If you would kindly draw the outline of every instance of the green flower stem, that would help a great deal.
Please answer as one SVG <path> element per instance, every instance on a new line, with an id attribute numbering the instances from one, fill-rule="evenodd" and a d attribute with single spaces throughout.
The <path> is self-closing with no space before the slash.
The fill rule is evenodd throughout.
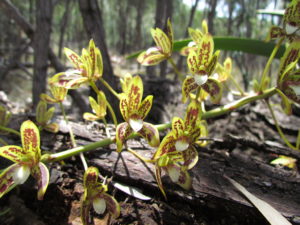
<path id="1" fill-rule="evenodd" d="M 116 116 L 114 111 L 111 105 L 108 101 L 106 101 L 108 109 L 109 110 L 113 120 L 113 121 L 116 128 L 118 124 Z M 91 81 L 90 84 L 90 85 L 93 89 L 97 95 L 98 95 L 100 91 L 96 85 L 95 82 Z"/>
<path id="2" fill-rule="evenodd" d="M 127 151 L 131 153 L 139 159 L 147 163 L 155 163 L 155 160 L 149 159 L 146 158 L 140 155 L 136 152 L 130 148 L 127 148 Z"/>
<path id="3" fill-rule="evenodd" d="M 181 80 L 183 80 L 183 75 L 178 69 L 174 61 L 170 56 L 168 59 L 168 61 L 172 66 L 174 70 L 174 71 L 178 76 L 180 79 Z"/>
<path id="4" fill-rule="evenodd" d="M 68 127 L 71 141 L 73 148 L 77 147 L 77 145 L 73 131 L 69 124 L 69 122 L 66 115 L 64 107 L 62 103 L 62 102 L 59 103 L 62 113 L 63 117 Z M 80 153 L 80 157 L 84 168 L 86 171 L 88 167 L 87 164 L 87 163 L 84 157 L 83 153 Z"/>
<path id="5" fill-rule="evenodd" d="M 102 78 L 100 78 L 100 80 L 105 87 L 117 98 L 120 100 L 120 95 L 108 84 L 110 83 L 108 83 Z"/>
<path id="6" fill-rule="evenodd" d="M 275 94 L 276 94 L 276 88 L 272 88 L 265 91 L 261 94 L 255 94 L 244 97 L 238 100 L 223 106 L 221 106 L 215 109 L 213 109 L 209 111 L 204 112 L 202 116 L 202 119 L 207 119 L 216 117 L 227 113 L 235 110 L 245 105 L 255 101 L 258 100 L 267 98 Z"/>
<path id="7" fill-rule="evenodd" d="M 238 90 L 242 96 L 245 96 L 245 94 L 241 87 L 240 86 L 234 78 L 234 77 L 230 75 L 231 76 L 229 76 L 234 85 Z"/>
<path id="8" fill-rule="evenodd" d="M 53 162 L 60 161 L 73 156 L 89 151 L 102 147 L 106 146 L 115 142 L 115 139 L 113 138 L 106 138 L 108 139 L 104 139 L 98 142 L 96 142 L 83 146 L 81 146 L 67 150 L 66 150 L 62 152 L 51 154 L 46 154 L 42 156 L 42 162 L 47 163 Z"/>
<path id="9" fill-rule="evenodd" d="M 247 96 L 241 99 L 234 102 L 209 111 L 204 112 L 201 119 L 206 119 L 216 117 L 228 113 L 241 107 L 249 103 L 272 96 L 276 93 L 276 88 L 272 88 L 267 90 L 263 93 L 259 95 L 255 95 Z M 78 147 L 61 152 L 48 155 L 43 155 L 42 161 L 46 163 L 58 161 L 68 158 L 72 156 L 80 154 L 81 152 L 85 152 L 89 151 L 115 143 L 115 138 L 109 138 L 96 142 L 92 143 L 88 145 Z M 165 129 L 171 128 L 171 123 L 161 124 L 155 126 L 160 131 L 167 130 Z M 129 138 L 134 138 L 138 136 L 136 133 L 129 136 Z"/>
<path id="10" fill-rule="evenodd" d="M 298 149 L 290 143 L 282 131 L 279 125 L 273 109 L 269 102 L 269 101 L 266 100 L 267 105 L 270 111 L 272 117 L 275 123 L 275 124 L 277 131 L 279 134 L 281 138 L 285 143 L 287 146 L 294 150 L 300 150 Z"/>
<path id="11" fill-rule="evenodd" d="M 0 130 L 14 134 L 18 136 L 20 136 L 20 132 L 17 131 L 11 128 L 5 127 L 0 125 Z"/>
<path id="12" fill-rule="evenodd" d="M 280 39 L 274 48 L 270 56 L 264 69 L 260 84 L 259 91 L 262 92 L 263 86 L 266 79 L 268 75 L 268 72 L 270 68 L 272 62 L 282 43 L 284 41 L 284 37 Z"/>

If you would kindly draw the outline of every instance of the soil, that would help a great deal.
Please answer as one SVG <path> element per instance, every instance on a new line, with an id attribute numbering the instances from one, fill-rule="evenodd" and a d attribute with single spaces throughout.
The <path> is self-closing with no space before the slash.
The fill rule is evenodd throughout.
<path id="1" fill-rule="evenodd" d="M 107 215 L 98 215 L 93 212 L 94 224 L 159 224 L 169 225 L 188 224 L 210 225 L 259 224 L 269 224 L 264 218 L 224 177 L 228 176 L 241 184 L 250 192 L 271 205 L 281 213 L 293 224 L 300 224 L 300 176 L 298 170 L 270 165 L 270 161 L 283 154 L 297 159 L 297 165 L 299 169 L 300 152 L 294 151 L 286 147 L 277 133 L 269 112 L 264 103 L 259 102 L 242 108 L 228 115 L 208 120 L 210 143 L 205 147 L 198 147 L 199 161 L 191 171 L 191 175 L 193 179 L 193 190 L 185 191 L 171 182 L 167 176 L 162 177 L 168 200 L 164 199 L 156 184 L 152 165 L 145 164 L 128 152 L 124 151 L 120 154 L 116 153 L 114 144 L 85 154 L 89 165 L 98 167 L 102 175 L 110 177 L 115 181 L 138 188 L 146 195 L 152 198 L 147 201 L 140 200 L 126 194 L 110 185 L 109 192 L 119 201 L 121 208 L 121 216 L 115 220 Z M 15 224 L 22 225 L 62 225 L 67 224 L 74 225 L 81 224 L 80 217 L 80 199 L 83 192 L 82 182 L 83 170 L 79 157 L 73 157 L 58 163 L 49 164 L 51 178 L 44 200 L 38 202 L 34 181 L 30 179 L 24 184 L 16 188 L 3 197 L 0 202 L 0 224 L 11 225 Z M 105 138 L 105 133 L 102 124 L 92 123 L 71 123 L 79 145 L 87 144 Z M 42 150 L 54 152 L 70 148 L 70 140 L 63 125 L 56 135 L 45 132 L 42 133 Z M 290 141 L 295 143 L 300 123 L 299 109 L 295 109 L 292 116 L 287 117 L 276 106 L 276 112 L 280 125 Z M 136 139 L 128 141 L 129 146 L 144 156 L 150 158 L 155 150 L 147 145 L 143 140 Z M 19 141 L 13 136 L 6 136 L 6 140 L 15 144 Z M 11 126 L 17 128 L 22 120 L 15 120 Z M 6 161 L 1 162 L 3 168 L 8 165 Z"/>

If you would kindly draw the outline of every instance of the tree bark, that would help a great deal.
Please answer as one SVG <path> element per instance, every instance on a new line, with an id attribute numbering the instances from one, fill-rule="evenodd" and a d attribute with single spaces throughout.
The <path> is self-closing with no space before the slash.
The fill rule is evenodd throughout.
<path id="1" fill-rule="evenodd" d="M 97 0 L 79 0 L 79 6 L 82 16 L 85 27 L 89 37 L 93 38 L 96 44 L 99 48 L 101 52 L 102 56 L 104 69 L 103 70 L 103 77 L 115 90 L 118 86 L 118 81 L 116 76 L 114 76 L 113 70 L 110 59 L 105 39 L 105 31 L 103 25 L 102 17 L 102 13 L 98 5 Z M 102 90 L 105 92 L 107 99 L 110 103 L 114 109 L 119 109 L 119 103 L 115 96 L 114 96 L 105 88 Z M 114 110 L 117 114 L 117 118 L 122 118 L 118 110 Z"/>
<path id="2" fill-rule="evenodd" d="M 136 3 L 136 19 L 135 36 L 134 49 L 137 50 L 141 49 L 143 45 L 142 32 L 142 20 L 144 8 L 144 1 L 138 0 L 134 3 Z"/>
<path id="3" fill-rule="evenodd" d="M 40 100 L 40 94 L 45 93 L 46 91 L 47 76 L 48 62 L 48 58 L 50 39 L 51 28 L 52 12 L 52 0 L 37 0 L 36 3 L 36 29 L 34 37 L 34 70 L 32 90 L 32 97 L 33 109 L 35 109 L 37 105 Z"/>
<path id="4" fill-rule="evenodd" d="M 214 34 L 214 21 L 216 13 L 217 1 L 218 0 L 210 0 L 208 1 L 209 5 L 208 20 L 208 27 L 209 31 L 213 36 Z"/>
<path id="5" fill-rule="evenodd" d="M 65 0 L 65 10 L 62 20 L 60 30 L 59 47 L 58 57 L 61 58 L 62 56 L 62 52 L 64 44 L 64 39 L 65 33 L 67 26 L 69 18 L 70 4 L 70 0 Z"/>
<path id="6" fill-rule="evenodd" d="M 33 37 L 35 32 L 31 24 L 26 20 L 15 6 L 8 0 L 2 0 L 1 2 L 0 0 L 0 5 L 4 13 L 10 18 L 15 21 L 17 25 L 21 28 L 28 37 L 30 39 L 33 41 Z M 90 109 L 89 108 L 80 94 L 75 90 L 69 90 L 69 92 L 68 92 L 72 98 L 74 102 L 79 108 L 82 113 L 86 112 Z M 54 53 L 50 47 L 48 56 L 51 63 L 57 72 L 60 72 L 65 71 L 65 68 Z"/>

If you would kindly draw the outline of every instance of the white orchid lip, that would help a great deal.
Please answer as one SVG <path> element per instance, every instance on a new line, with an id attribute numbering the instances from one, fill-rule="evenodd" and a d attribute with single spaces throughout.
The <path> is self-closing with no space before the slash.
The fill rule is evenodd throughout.
<path id="1" fill-rule="evenodd" d="M 194 78 L 197 85 L 200 86 L 206 83 L 208 79 L 208 75 L 195 75 Z"/>
<path id="2" fill-rule="evenodd" d="M 188 47 L 192 47 L 196 46 L 196 43 L 193 41 L 192 41 L 188 43 Z"/>
<path id="3" fill-rule="evenodd" d="M 143 125 L 143 120 L 141 119 L 129 119 L 129 124 L 132 129 L 136 132 L 140 131 L 142 129 Z"/>
<path id="4" fill-rule="evenodd" d="M 291 85 L 288 87 L 292 88 L 292 89 L 298 97 L 299 95 L 300 97 L 300 85 Z"/>
<path id="5" fill-rule="evenodd" d="M 106 203 L 104 199 L 100 198 L 97 198 L 93 200 L 93 207 L 96 213 L 101 214 L 103 214 L 105 211 L 106 207 Z"/>
<path id="6" fill-rule="evenodd" d="M 147 49 L 146 54 L 147 55 L 155 51 L 156 51 L 160 50 L 156 47 L 149 47 L 151 48 Z"/>
<path id="7" fill-rule="evenodd" d="M 287 23 L 285 29 L 287 34 L 292 34 L 297 31 L 298 27 L 297 26 L 293 26 Z"/>
<path id="8" fill-rule="evenodd" d="M 15 170 L 12 175 L 12 177 L 14 181 L 15 184 L 23 184 L 28 178 L 30 174 L 30 170 L 29 166 L 24 165 L 22 166 L 21 166 L 15 169 Z"/>
<path id="9" fill-rule="evenodd" d="M 172 167 L 169 167 L 168 170 L 168 174 L 171 180 L 176 183 L 177 182 L 179 181 L 180 173 L 179 171 Z"/>
<path id="10" fill-rule="evenodd" d="M 189 147 L 189 143 L 183 140 L 177 140 L 175 143 L 175 147 L 177 151 L 181 151 L 180 152 L 185 150 Z"/>

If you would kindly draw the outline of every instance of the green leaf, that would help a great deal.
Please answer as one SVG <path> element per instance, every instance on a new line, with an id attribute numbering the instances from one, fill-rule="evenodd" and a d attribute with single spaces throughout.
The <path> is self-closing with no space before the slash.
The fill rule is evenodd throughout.
<path id="1" fill-rule="evenodd" d="M 263 14 L 270 15 L 275 16 L 273 15 L 278 16 L 283 16 L 284 14 L 284 10 L 273 10 L 263 9 L 259 9 L 258 11 L 257 9 L 257 14 Z"/>
<path id="2" fill-rule="evenodd" d="M 220 36 L 218 37 L 214 37 L 214 46 L 215 50 L 239 51 L 246 53 L 247 53 L 269 57 L 275 46 L 275 44 L 273 43 L 267 43 L 263 41 L 255 39 L 246 38 L 232 37 L 224 37 Z M 191 39 L 186 39 L 188 40 L 183 40 L 174 42 L 173 52 L 174 51 L 180 51 L 180 49 L 188 45 L 189 42 L 191 42 Z M 285 52 L 285 48 L 283 44 L 279 49 L 275 57 L 280 58 L 283 54 Z M 135 58 L 143 51 L 140 51 L 127 56 L 127 59 Z"/>

